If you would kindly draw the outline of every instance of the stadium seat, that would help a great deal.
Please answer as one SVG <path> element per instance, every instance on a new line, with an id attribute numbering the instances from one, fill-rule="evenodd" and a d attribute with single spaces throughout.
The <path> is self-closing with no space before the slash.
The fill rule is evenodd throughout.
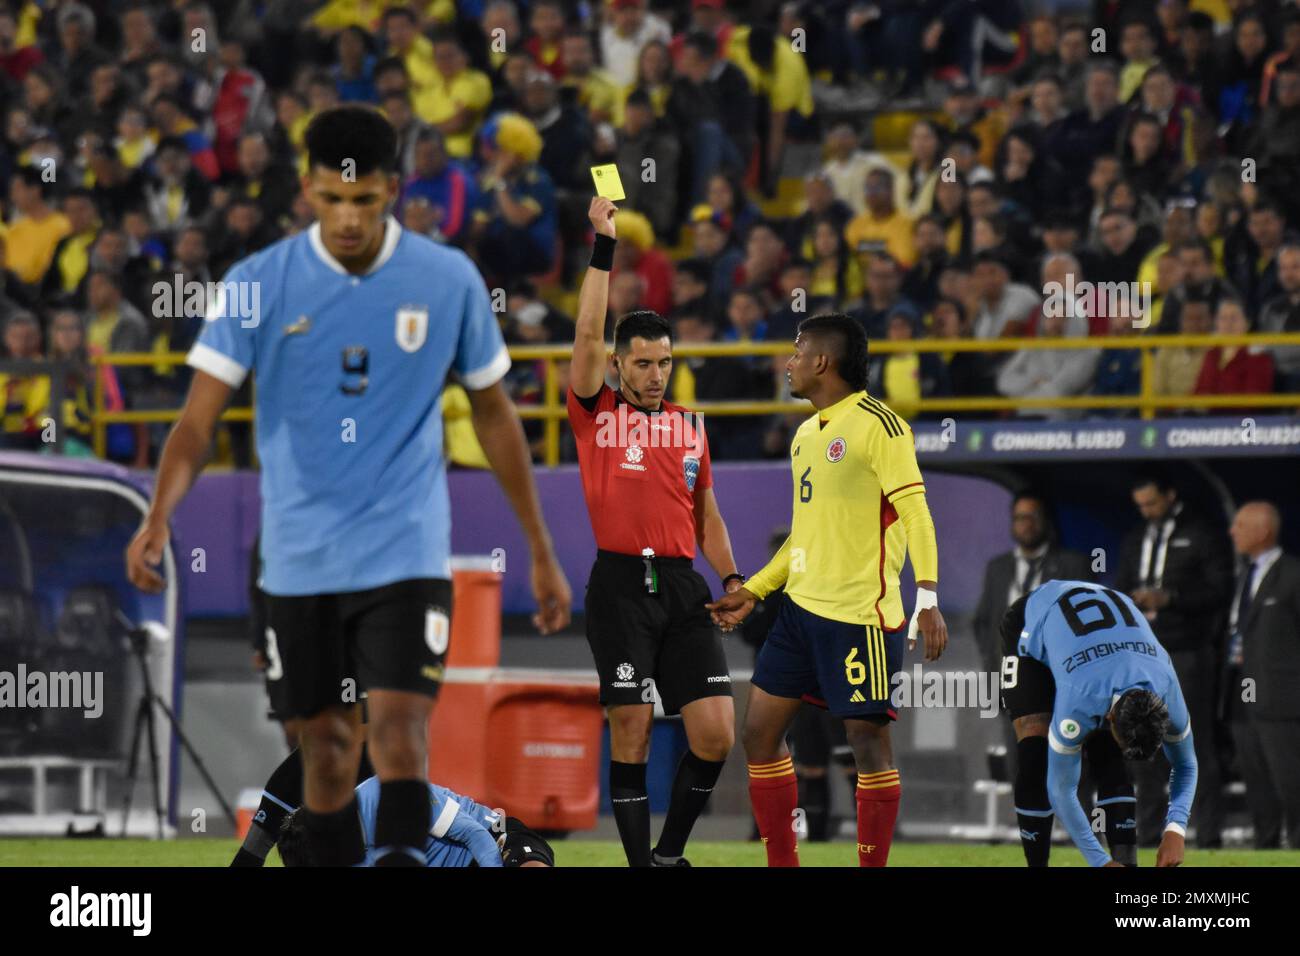
<path id="1" fill-rule="evenodd" d="M 60 651 L 80 651 L 92 656 L 106 656 L 119 650 L 114 645 L 113 635 L 117 628 L 115 614 L 118 604 L 112 589 L 99 586 L 86 586 L 72 589 L 65 599 L 58 617 L 55 633 L 55 642 Z"/>
<path id="2" fill-rule="evenodd" d="M 44 666 L 40 656 L 41 644 L 40 616 L 33 596 L 24 590 L 4 587 L 0 592 L 0 670 L 15 674 L 20 663 L 31 669 L 38 669 Z M 33 712 L 20 707 L 0 707 L 0 756 L 17 754 L 38 730 L 39 712 Z"/>
<path id="3" fill-rule="evenodd" d="M 910 133 L 913 125 L 920 119 L 931 119 L 941 123 L 945 122 L 944 114 L 937 112 L 907 111 L 889 111 L 876 114 L 871 121 L 872 145 L 875 150 L 885 152 L 893 150 L 907 152 Z"/>
<path id="4" fill-rule="evenodd" d="M 38 642 L 40 618 L 33 596 L 25 591 L 12 588 L 0 589 L 0 665 L 8 669 L 11 657 L 14 663 L 23 659 L 22 655 L 33 650 Z"/>
<path id="5" fill-rule="evenodd" d="M 105 586 L 82 586 L 69 591 L 58 614 L 54 636 L 46 657 L 50 670 L 103 673 L 103 712 L 100 718 L 87 722 L 77 710 L 55 710 L 46 730 L 56 738 L 60 753 L 101 756 L 118 751 L 124 715 L 129 651 L 121 638 L 116 616 L 119 604 L 115 591 Z"/>
<path id="6" fill-rule="evenodd" d="M 782 219 L 798 217 L 805 207 L 804 188 L 803 180 L 795 177 L 784 177 L 778 181 L 777 195 L 770 199 L 760 198 L 759 204 L 763 216 L 770 219 Z"/>

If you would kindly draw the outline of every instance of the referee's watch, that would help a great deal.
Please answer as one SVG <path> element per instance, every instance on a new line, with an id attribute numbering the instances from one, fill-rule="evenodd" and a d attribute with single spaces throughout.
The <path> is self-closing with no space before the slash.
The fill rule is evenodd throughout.
<path id="1" fill-rule="evenodd" d="M 734 579 L 741 583 L 743 585 L 746 581 L 746 576 L 738 572 L 733 572 L 723 578 L 722 585 L 725 593 L 728 583 Z"/>

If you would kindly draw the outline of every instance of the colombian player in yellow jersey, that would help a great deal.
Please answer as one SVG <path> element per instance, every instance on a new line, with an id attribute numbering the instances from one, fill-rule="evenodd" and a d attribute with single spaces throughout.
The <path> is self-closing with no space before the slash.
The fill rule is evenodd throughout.
<path id="1" fill-rule="evenodd" d="M 818 412 L 800 425 L 790 445 L 794 498 L 790 536 L 772 560 L 742 587 L 708 606 L 724 631 L 739 624 L 758 601 L 783 586 L 785 591 L 776 620 L 757 658 L 742 735 L 749 767 L 751 801 L 771 866 L 798 866 L 797 847 L 792 820 L 797 804 L 797 784 L 785 737 L 802 701 L 813 702 L 842 718 L 858 769 L 857 803 L 859 863 L 864 866 L 886 865 L 901 791 L 888 728 L 897 715 L 890 702 L 891 680 L 901 669 L 906 618 L 897 574 L 909 552 L 918 589 L 907 642 L 914 647 L 918 629 L 924 638 L 926 661 L 937 660 L 947 644 L 946 626 L 937 605 L 937 545 L 909 425 L 866 391 L 867 339 L 859 322 L 836 312 L 803 320 L 786 371 L 793 396 L 808 399 Z"/>

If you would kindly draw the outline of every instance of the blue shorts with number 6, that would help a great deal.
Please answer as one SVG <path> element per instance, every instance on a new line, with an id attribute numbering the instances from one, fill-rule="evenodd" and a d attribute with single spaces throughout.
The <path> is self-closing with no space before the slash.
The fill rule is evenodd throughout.
<path id="1" fill-rule="evenodd" d="M 783 594 L 779 613 L 758 655 L 752 683 L 765 692 L 777 697 L 798 698 L 825 708 L 838 717 L 857 718 L 881 715 L 897 720 L 897 713 L 890 700 L 893 676 L 902 668 L 905 629 L 887 632 L 873 626 L 835 621 L 809 612 Z"/>

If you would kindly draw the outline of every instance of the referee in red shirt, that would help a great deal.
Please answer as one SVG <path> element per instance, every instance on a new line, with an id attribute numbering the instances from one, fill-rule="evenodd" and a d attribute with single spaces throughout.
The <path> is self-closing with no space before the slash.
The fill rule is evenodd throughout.
<path id="1" fill-rule="evenodd" d="M 737 573 L 728 533 L 713 492 L 707 440 L 697 415 L 663 399 L 672 368 L 672 332 L 669 323 L 652 311 L 629 312 L 616 323 L 613 363 L 620 385 L 616 392 L 606 384 L 607 353 L 604 333 L 610 272 L 615 243 L 614 203 L 596 196 L 588 209 L 597 237 L 580 295 L 567 405 L 577 447 L 583 486 L 598 551 L 586 592 L 586 633 L 600 678 L 601 702 L 606 705 L 611 735 L 610 791 L 616 820 L 629 866 L 688 866 L 683 854 L 691 828 L 706 804 L 735 738 L 731 681 L 721 641 L 705 604 L 711 600 L 709 585 L 692 567 L 697 545 L 730 592 L 741 587 L 744 577 Z M 652 853 L 646 771 L 653 717 L 653 689 L 657 689 L 666 713 L 683 715 L 689 746 L 677 770 L 664 829 Z"/>

